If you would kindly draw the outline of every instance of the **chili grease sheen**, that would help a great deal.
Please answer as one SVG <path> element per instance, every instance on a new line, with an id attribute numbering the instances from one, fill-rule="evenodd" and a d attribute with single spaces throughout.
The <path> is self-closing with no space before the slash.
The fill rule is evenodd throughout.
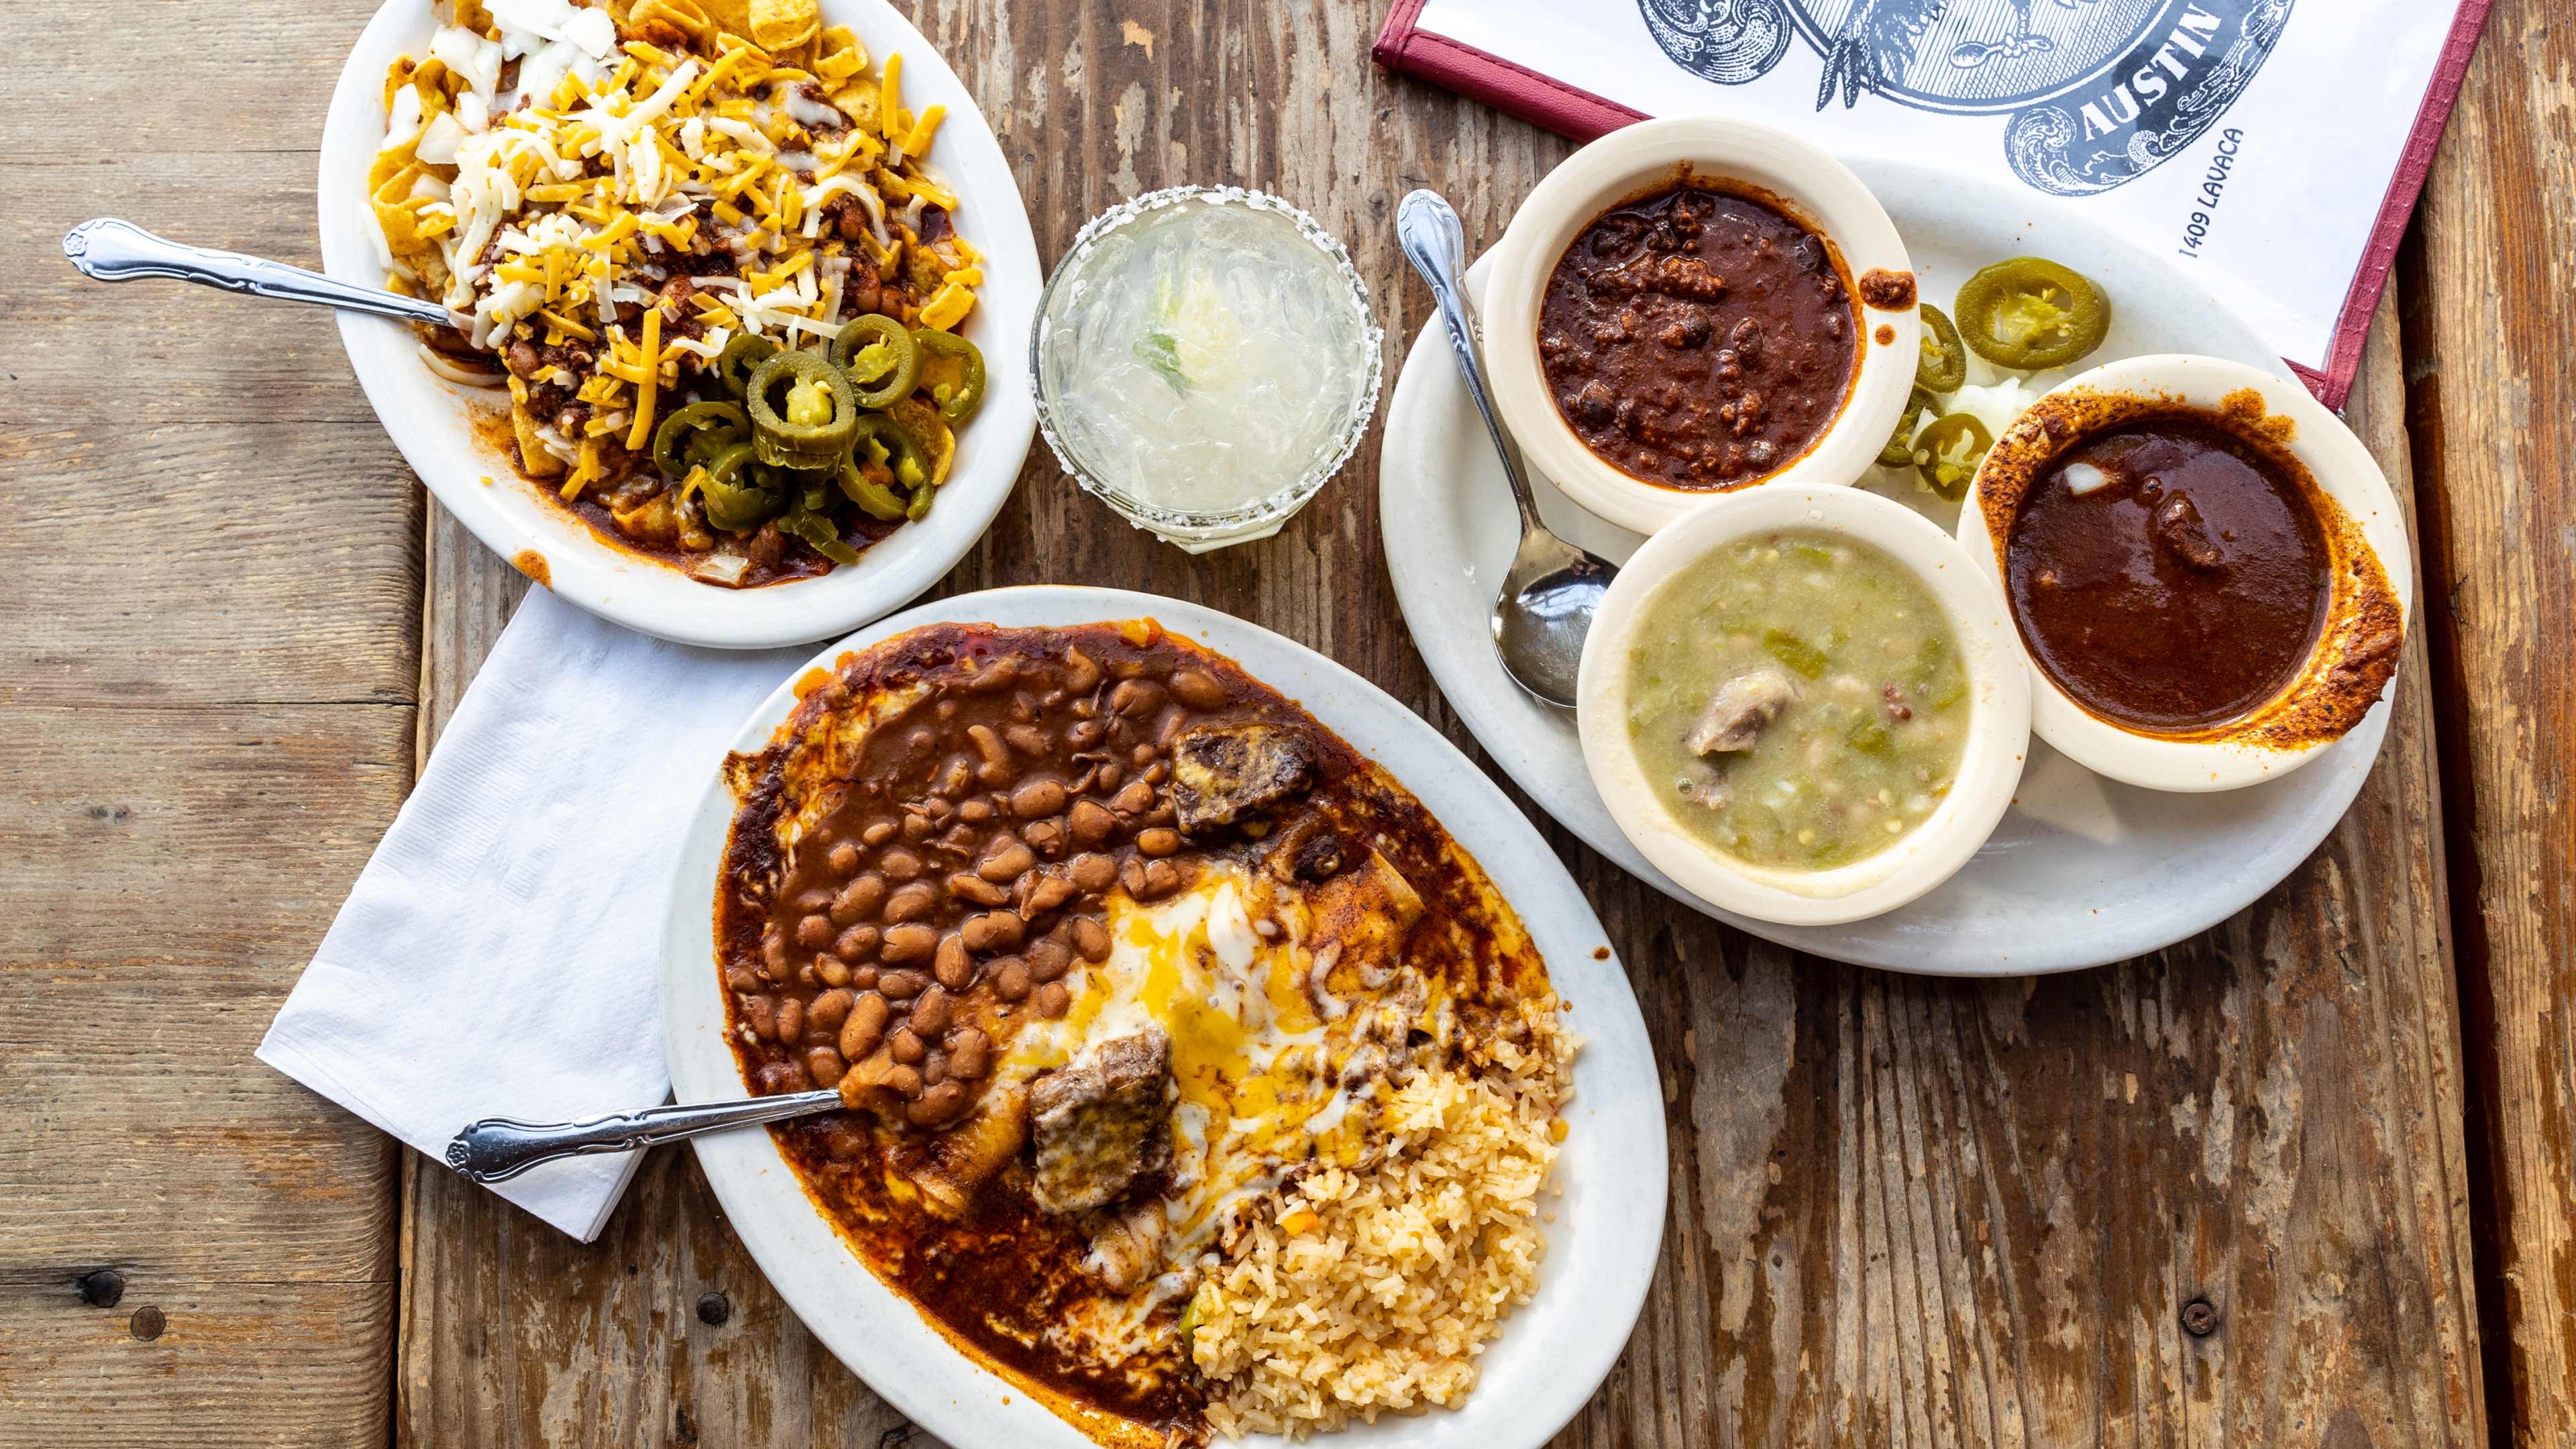
<path id="1" fill-rule="evenodd" d="M 2332 558 L 2313 498 L 2315 485 L 2295 463 L 2197 415 L 2145 418 L 2107 429 L 2067 449 L 2029 491 L 2012 523 L 2006 554 L 2006 576 L 2016 621 L 2035 661 L 2079 706 L 2115 724 L 2148 734 L 2188 734 L 2240 720 L 2293 685 L 2313 651 L 2332 604 Z"/>

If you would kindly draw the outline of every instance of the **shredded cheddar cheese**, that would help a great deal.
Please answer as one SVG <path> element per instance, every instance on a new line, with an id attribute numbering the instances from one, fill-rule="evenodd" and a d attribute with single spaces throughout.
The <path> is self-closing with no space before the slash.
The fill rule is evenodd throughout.
<path id="1" fill-rule="evenodd" d="M 663 479 L 648 456 L 656 422 L 699 395 L 728 342 L 748 334 L 786 348 L 824 349 L 865 309 L 912 327 L 952 331 L 971 316 L 984 278 L 979 253 L 952 227 L 926 224 L 928 207 L 956 213 L 958 200 L 924 160 L 949 114 L 946 105 L 904 106 L 901 55 L 873 56 L 851 28 L 822 26 L 816 0 L 433 0 L 445 18 L 421 57 L 398 60 L 385 75 L 386 130 L 367 180 L 389 286 L 445 304 L 469 342 L 501 363 L 521 466 L 571 500 L 592 496 L 625 528 L 708 548 L 702 469 Z M 933 416 L 923 440 L 937 476 L 944 476 L 956 439 Z"/>

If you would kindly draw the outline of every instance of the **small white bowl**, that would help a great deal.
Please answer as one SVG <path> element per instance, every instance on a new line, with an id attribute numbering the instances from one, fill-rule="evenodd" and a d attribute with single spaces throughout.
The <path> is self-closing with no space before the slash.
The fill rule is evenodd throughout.
<path id="1" fill-rule="evenodd" d="M 1704 116 L 1647 121 L 1618 130 L 1576 152 L 1547 176 L 1523 203 L 1495 250 L 1491 277 L 1482 298 L 1484 351 L 1491 387 L 1504 419 L 1530 461 L 1585 508 L 1631 531 L 1650 534 L 1714 495 L 1714 491 L 1671 488 L 1633 476 L 1593 452 L 1564 420 L 1546 383 L 1537 343 L 1538 317 L 1549 278 L 1570 245 L 1605 211 L 1689 180 L 1759 193 L 1826 241 L 1854 301 L 1860 326 L 1858 372 L 1835 420 L 1808 450 L 1765 477 L 1736 485 L 1844 486 L 1860 478 L 1886 443 L 1912 387 L 1919 356 L 1919 320 L 1912 265 L 1894 225 L 1868 188 L 1833 156 L 1784 131 L 1741 120 Z M 1873 271 L 1902 279 L 1903 301 L 1892 308 L 1863 300 L 1860 281 Z"/>
<path id="2" fill-rule="evenodd" d="M 2185 735 L 2145 734 L 2089 712 L 2061 689 L 2029 655 L 2016 622 L 2008 630 L 2032 680 L 2034 731 L 2049 745 L 2097 774 L 2149 789 L 2178 792 L 2226 791 L 2285 775 L 2312 760 L 2360 720 L 2386 690 L 2333 711 L 2342 724 L 2325 732 L 2283 724 L 2293 706 L 2314 712 L 2321 680 L 2365 643 L 2369 632 L 2356 607 L 2369 573 L 2356 571 L 2363 550 L 2376 557 L 2403 629 L 2411 616 L 2410 550 L 2401 512 L 2385 476 L 2365 446 L 2303 386 L 2241 363 L 2213 357 L 2169 354 L 2133 357 L 2088 371 L 2050 390 L 1997 439 L 1965 497 L 1956 538 L 1999 589 L 2006 587 L 2004 549 L 2022 488 L 2042 477 L 2053 459 L 2093 433 L 2139 418 L 2184 414 L 2235 416 L 2228 430 L 2255 442 L 2267 437 L 2305 469 L 2330 505 L 2321 510 L 2336 584 L 2329 620 L 2301 673 L 2281 695 L 2238 721 Z"/>
<path id="3" fill-rule="evenodd" d="M 1652 536 L 1623 566 L 1606 595 L 1585 646 L 1578 686 L 1577 723 L 1589 775 L 1623 834 L 1665 875 L 1719 909 L 1785 925 L 1833 925 L 1879 915 L 1925 895 L 1960 869 L 1991 834 L 2010 803 L 2027 751 L 2032 709 L 2027 669 L 2001 591 L 1937 527 L 1904 505 L 1849 487 L 1802 487 L 1774 484 L 1713 499 Z M 1909 570 L 1940 603 L 1956 636 L 1970 682 L 1970 730 L 1952 789 L 1928 819 L 1881 852 L 1830 870 L 1807 871 L 1759 866 L 1725 856 L 1687 832 L 1674 815 L 1669 792 L 1651 784 L 1635 752 L 1627 720 L 1628 658 L 1648 607 L 1672 580 L 1736 538 L 1778 530 L 1818 530 L 1877 547 Z"/>

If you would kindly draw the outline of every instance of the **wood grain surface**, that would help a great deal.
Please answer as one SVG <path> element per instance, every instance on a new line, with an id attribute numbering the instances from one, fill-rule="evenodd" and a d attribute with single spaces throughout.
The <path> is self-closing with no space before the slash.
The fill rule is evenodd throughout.
<path id="1" fill-rule="evenodd" d="M 2434 579 L 2466 626 L 2428 614 L 2447 689 L 2477 688 L 2480 707 L 2444 716 L 2455 819 L 2484 876 L 2445 873 L 2443 771 L 2423 644 L 2410 643 L 2385 752 L 2354 811 L 2291 880 L 2206 937 L 2103 972 L 1983 984 L 1909 978 L 1794 957 L 1673 906 L 1540 820 L 1608 925 L 1643 1003 L 1664 1075 L 1674 1198 L 1654 1291 L 1618 1369 L 1561 1440 L 1570 1445 L 2475 1444 L 2511 1426 L 2556 1449 L 2569 1431 L 2520 1391 L 2568 1372 L 2567 1032 L 2547 1012 L 2566 937 L 2564 748 L 2534 777 L 2535 673 L 2553 636 L 2516 610 L 2540 593 L 2564 632 L 2567 558 L 2555 532 L 2569 389 L 2524 399 L 2517 433 L 2459 456 L 2521 376 L 2567 381 L 2554 312 L 2490 296 L 2408 315 L 2405 385 L 2391 316 L 2376 326 L 2351 419 L 2401 486 L 2423 459 Z M 42 264 L 0 276 L 0 298 L 31 339 L 0 400 L 0 608 L 0 771 L 13 785 L 0 828 L 0 1086 L 19 1110 L 0 1124 L 0 1445 L 179 1437 L 262 1443 L 876 1445 L 909 1428 L 801 1329 L 733 1238 L 686 1149 L 653 1153 L 599 1242 L 580 1246 L 385 1140 L 249 1059 L 254 1043 L 527 583 L 420 496 L 350 380 L 326 319 L 160 287 L 98 288 Z M 1352 246 L 1397 356 L 1428 310 L 1392 244 L 1393 201 L 1415 184 L 1449 193 L 1481 248 L 1566 143 L 1367 64 L 1379 1 L 1070 4 L 943 0 L 908 7 L 981 99 L 1016 169 L 1050 263 L 1086 216 L 1139 190 L 1186 180 L 1258 184 L 1306 205 Z M 19 199 L 0 227 L 31 258 L 81 216 L 110 210 L 191 238 L 312 261 L 311 148 L 336 60 L 364 17 L 356 0 L 151 10 L 74 0 L 63 58 L 0 68 L 0 157 Z M 1476 754 L 1411 647 L 1379 555 L 1374 443 L 1278 538 L 1193 560 L 1124 527 L 1035 451 L 1010 507 L 938 592 L 1035 581 L 1089 580 L 1190 598 L 1281 630 L 1367 674 Z M 2565 91 L 2511 59 L 2480 71 L 2436 181 L 2411 282 L 2566 294 L 2567 221 L 2516 212 L 2568 197 Z M 72 156 L 54 148 L 62 86 L 111 84 L 139 59 L 198 106 L 120 106 Z M 104 576 L 61 540 L 139 507 L 158 570 Z M 2522 1248 L 2507 1309 L 2478 1297 L 2472 1200 Z M 2496 31 L 2550 55 L 2543 0 L 2503 0 Z M 2456 915 L 2468 972 L 2472 1062 L 2465 1076 L 2449 934 Z M 113 1263 L 127 1276 L 119 1307 L 85 1304 L 79 1276 Z M 114 424 L 101 390 L 150 376 Z"/>
<path id="2" fill-rule="evenodd" d="M 86 216 L 120 213 L 159 230 L 314 266 L 313 147 L 337 63 L 364 18 L 363 5 L 153 6 L 70 0 L 47 8 L 41 43 L 20 30 L 0 71 L 1 246 L 0 305 L 13 339 L 0 397 L 0 1078 L 0 1444 L 179 1442 L 344 1445 L 383 1439 L 394 1342 L 398 1156 L 386 1137 L 254 1061 L 251 1052 L 413 778 L 421 495 L 358 394 L 328 316 L 154 284 L 109 288 L 81 280 L 60 258 L 61 233 Z"/>
<path id="3" fill-rule="evenodd" d="M 2496 8 L 2426 190 L 2404 267 L 2406 364 L 2415 452 L 2425 471 L 2425 603 L 2444 729 L 2451 875 L 2475 1136 L 2479 1230 L 2490 1251 L 2480 1282 L 2488 1376 L 2498 1386 L 2499 1440 L 2534 1449 L 2576 1447 L 2576 1010 L 2576 747 L 2568 638 L 2576 617 L 2576 379 L 2567 300 L 2576 290 L 2576 31 L 2563 4 L 2509 0 Z"/>

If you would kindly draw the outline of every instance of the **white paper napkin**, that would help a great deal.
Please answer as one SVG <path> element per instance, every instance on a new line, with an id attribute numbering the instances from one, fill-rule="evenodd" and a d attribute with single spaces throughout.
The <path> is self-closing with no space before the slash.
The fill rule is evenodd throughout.
<path id="1" fill-rule="evenodd" d="M 668 1092 L 656 983 L 668 887 L 683 824 L 741 722 L 811 651 L 723 652 L 674 646 L 606 624 L 540 590 L 530 593 L 464 696 L 415 787 L 257 1051 L 259 1058 L 436 1159 L 460 1126 L 489 1115 L 558 1122 L 661 1103 Z M 493 1189 L 547 1222 L 587 1242 L 602 1229 L 641 1154 L 573 1158 L 534 1169 Z"/>

